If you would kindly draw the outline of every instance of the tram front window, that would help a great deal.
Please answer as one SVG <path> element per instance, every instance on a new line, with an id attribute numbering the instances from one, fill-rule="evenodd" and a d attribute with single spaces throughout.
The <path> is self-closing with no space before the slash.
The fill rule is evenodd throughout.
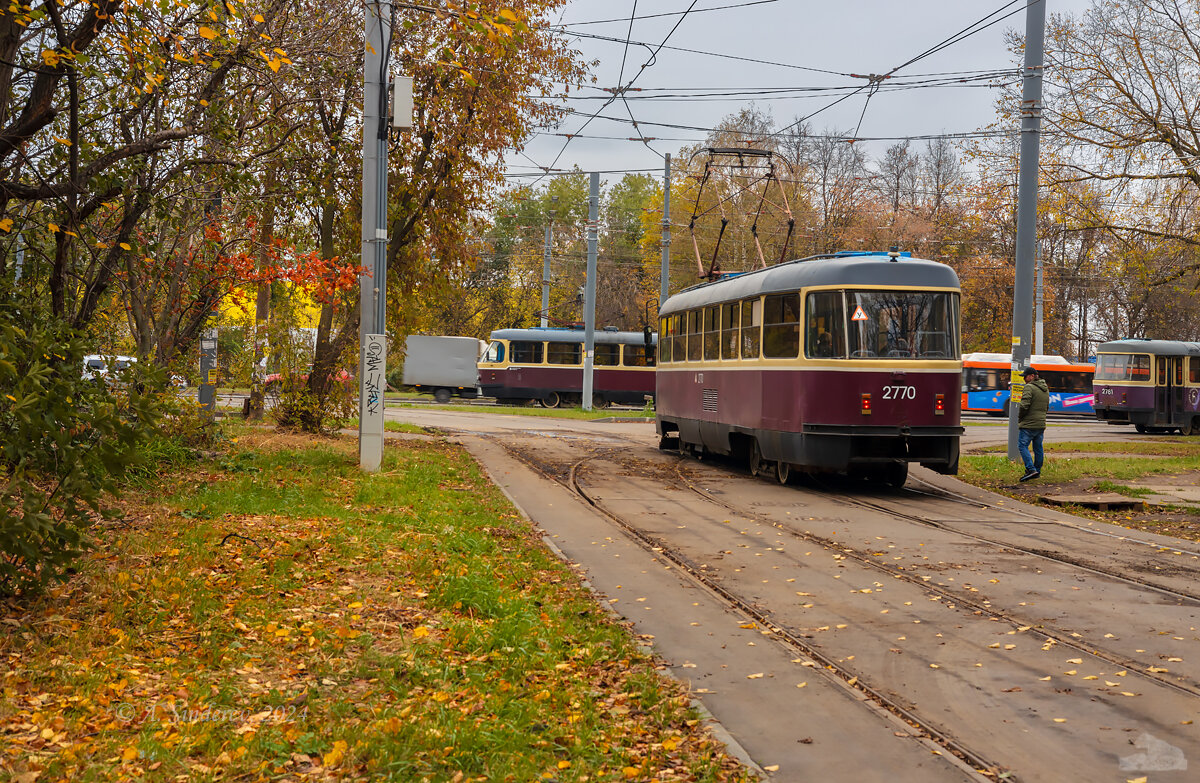
<path id="1" fill-rule="evenodd" d="M 851 358 L 959 359 L 957 328 L 957 294 L 941 292 L 874 291 L 846 291 L 846 308 Z"/>
<path id="2" fill-rule="evenodd" d="M 1099 381 L 1150 381 L 1150 356 L 1146 354 L 1100 354 L 1097 358 L 1097 364 L 1095 370 L 1095 379 Z"/>
<path id="3" fill-rule="evenodd" d="M 505 344 L 500 341 L 493 341 L 488 347 L 483 356 L 482 361 L 488 363 L 503 363 L 505 358 Z"/>

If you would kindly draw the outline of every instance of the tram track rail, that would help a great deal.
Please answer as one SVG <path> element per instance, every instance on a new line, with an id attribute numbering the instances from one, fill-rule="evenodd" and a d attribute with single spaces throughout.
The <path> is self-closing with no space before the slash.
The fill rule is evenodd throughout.
<path id="1" fill-rule="evenodd" d="M 614 447 L 575 461 L 566 473 L 548 467 L 508 444 L 500 444 L 512 455 L 543 476 L 561 484 L 627 534 L 639 545 L 657 557 L 666 561 L 726 605 L 757 623 L 769 638 L 808 659 L 811 667 L 868 709 L 902 727 L 910 737 L 926 746 L 931 752 L 952 760 L 963 773 L 978 781 L 1020 781 L 1011 771 L 961 742 L 948 731 L 866 681 L 866 675 L 825 653 L 798 633 L 788 629 L 767 612 L 722 585 L 718 579 L 697 565 L 666 541 L 647 533 L 621 515 L 608 508 L 580 483 L 580 470 L 589 462 L 621 453 Z"/>
<path id="2" fill-rule="evenodd" d="M 1050 523 L 1078 532 L 1115 539 L 1124 542 L 1141 545 L 1160 551 L 1168 549 L 1161 544 L 1132 536 L 1116 534 L 1070 523 L 1060 519 L 1049 519 L 1035 515 L 1023 510 L 1009 508 L 1002 511 L 1042 523 Z M 979 509 L 1000 511 L 999 507 L 951 491 L 933 484 L 918 477 L 910 477 L 909 481 L 915 481 L 931 488 L 934 492 L 928 492 L 905 487 L 906 492 L 925 495 L 936 498 L 971 506 Z M 1200 558 L 1200 551 L 1192 550 L 1180 547 L 1169 547 L 1174 551 Z M 1200 595 L 1190 596 L 1200 601 Z"/>
<path id="3" fill-rule="evenodd" d="M 984 602 L 924 579 L 917 574 L 880 562 L 868 553 L 838 541 L 807 531 L 798 530 L 782 522 L 713 497 L 684 474 L 680 468 L 685 462 L 681 458 L 676 464 L 676 473 L 684 486 L 697 495 L 722 508 L 776 529 L 803 541 L 834 551 L 895 579 L 906 581 L 930 593 L 1022 631 L 1032 631 L 1041 637 L 1063 647 L 1095 657 L 1128 670 L 1140 677 L 1193 697 L 1200 696 L 1200 684 L 1163 677 L 1147 670 L 1150 665 L 1098 646 L 1081 642 L 1068 631 L 1041 623 L 1030 623 Z M 1035 557 L 1129 583 L 1141 588 L 1154 590 L 1172 597 L 1200 603 L 1200 598 L 1130 578 L 1092 569 L 1074 562 L 983 538 L 948 526 L 929 524 L 937 529 L 1001 548 L 1007 551 Z M 829 499 L 914 521 L 921 521 L 917 517 L 848 496 L 824 490 L 810 490 Z"/>

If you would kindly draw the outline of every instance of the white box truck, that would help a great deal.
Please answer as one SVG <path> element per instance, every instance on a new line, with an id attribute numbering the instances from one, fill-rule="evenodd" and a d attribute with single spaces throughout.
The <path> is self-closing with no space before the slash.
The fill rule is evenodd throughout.
<path id="1" fill-rule="evenodd" d="M 477 361 L 487 345 L 484 341 L 469 337 L 448 336 L 411 335 L 407 337 L 402 383 L 413 387 L 419 392 L 432 394 L 437 402 L 445 404 L 454 396 L 473 398 L 479 396 Z"/>

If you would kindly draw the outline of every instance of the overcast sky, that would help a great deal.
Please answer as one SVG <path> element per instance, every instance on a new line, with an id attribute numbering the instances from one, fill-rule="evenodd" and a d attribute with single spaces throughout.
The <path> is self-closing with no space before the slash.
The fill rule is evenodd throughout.
<path id="1" fill-rule="evenodd" d="M 523 153 L 508 155 L 509 173 L 531 172 L 535 165 L 594 170 L 662 169 L 662 154 L 703 139 L 704 131 L 657 127 L 649 122 L 708 128 L 753 100 L 782 126 L 808 114 L 813 131 L 837 130 L 868 138 L 971 132 L 992 121 L 997 90 L 980 81 L 913 88 L 917 82 L 943 82 L 983 71 L 1015 70 L 1017 64 L 1004 43 L 1005 30 L 1025 31 L 1025 0 L 839 0 L 775 0 L 743 5 L 754 0 L 697 0 L 691 12 L 679 22 L 689 0 L 571 0 L 560 18 L 566 33 L 619 39 L 573 38 L 573 44 L 588 60 L 597 59 L 595 86 L 573 91 L 576 97 L 608 96 L 597 88 L 634 82 L 629 102 L 616 101 L 600 111 L 601 116 L 623 118 L 623 123 L 597 117 L 570 143 L 560 136 L 536 135 Z M 552 132 L 575 134 L 604 100 L 568 100 L 577 113 Z M 869 80 L 848 74 L 885 74 L 904 64 L 868 101 L 866 90 L 824 108 Z M 1090 5 L 1090 0 L 1046 0 L 1048 13 L 1080 13 Z M 983 21 L 983 29 L 911 64 L 906 62 Z M 743 94 L 716 96 L 696 93 L 735 90 Z M 654 142 L 627 141 L 639 131 Z M 669 14 L 628 22 L 636 4 L 636 17 Z M 665 39 L 651 65 L 641 68 Z M 869 145 L 872 155 L 884 142 Z M 624 46 L 627 31 L 634 44 Z"/>

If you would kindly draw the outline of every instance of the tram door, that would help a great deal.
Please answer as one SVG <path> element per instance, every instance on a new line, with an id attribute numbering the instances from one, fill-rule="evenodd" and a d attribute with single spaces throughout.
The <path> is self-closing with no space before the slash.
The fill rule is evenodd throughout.
<path id="1" fill-rule="evenodd" d="M 1169 424 L 1171 420 L 1171 386 L 1170 382 L 1171 374 L 1171 357 L 1157 356 L 1155 360 L 1157 364 L 1156 370 L 1155 403 L 1151 421 L 1151 426 L 1157 426 Z"/>
<path id="2" fill-rule="evenodd" d="M 1178 424 L 1182 422 L 1186 404 L 1185 396 L 1187 392 L 1184 383 L 1184 357 L 1172 357 L 1170 361 L 1170 377 L 1169 381 L 1171 386 L 1170 407 L 1166 412 L 1169 423 Z M 1190 414 L 1186 414 L 1189 419 Z"/>

